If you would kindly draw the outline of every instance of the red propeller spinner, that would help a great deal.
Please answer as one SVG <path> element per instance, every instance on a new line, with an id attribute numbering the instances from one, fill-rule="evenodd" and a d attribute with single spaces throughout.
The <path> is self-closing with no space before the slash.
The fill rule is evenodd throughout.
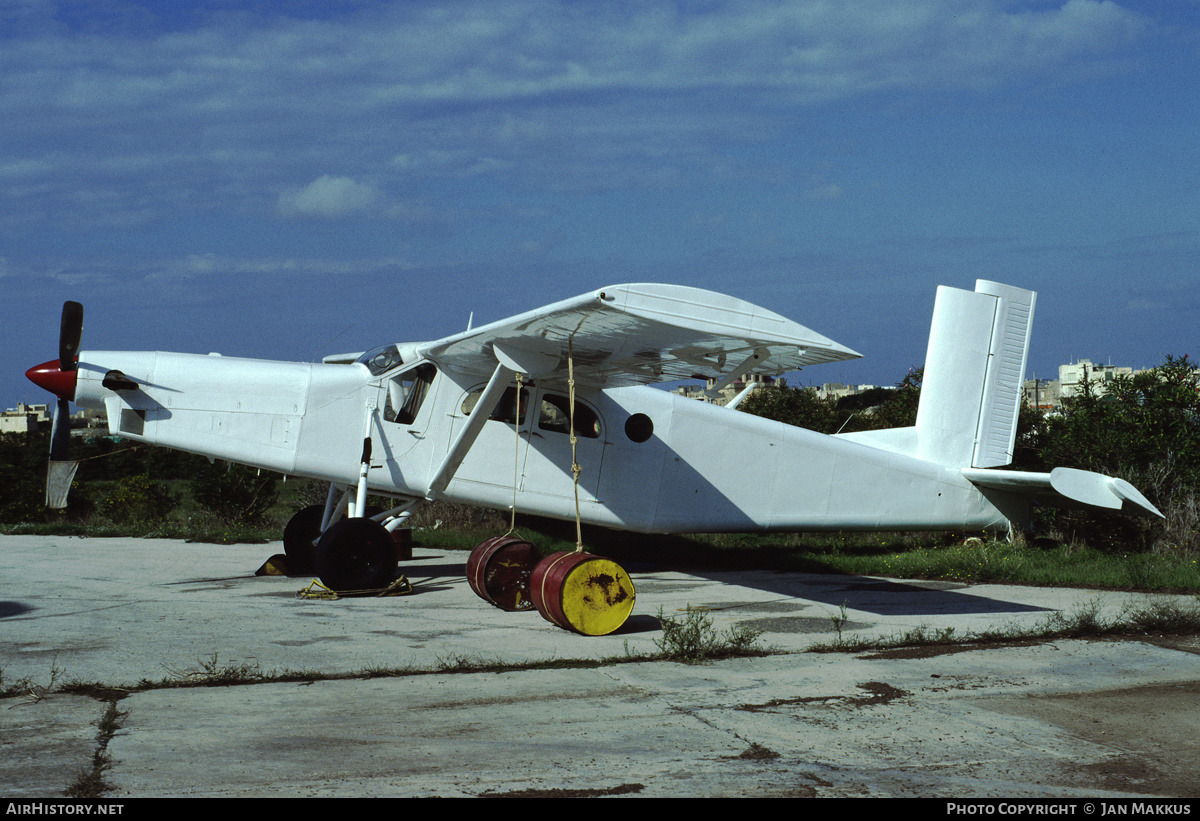
<path id="1" fill-rule="evenodd" d="M 60 368 L 60 360 L 55 359 L 35 366 L 26 371 L 26 375 L 33 383 L 63 399 L 74 400 L 78 372 L 75 368 L 65 371 Z"/>

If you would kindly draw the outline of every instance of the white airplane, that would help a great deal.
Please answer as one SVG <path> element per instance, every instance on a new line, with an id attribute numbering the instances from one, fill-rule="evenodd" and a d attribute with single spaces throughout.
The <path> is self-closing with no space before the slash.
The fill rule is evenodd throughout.
<path id="1" fill-rule="evenodd" d="M 79 351 L 83 309 L 75 302 L 64 306 L 59 359 L 28 370 L 29 379 L 60 397 L 51 457 L 54 504 L 63 504 L 73 469 L 64 449 L 68 401 L 105 412 L 111 435 L 331 483 L 328 504 L 297 513 L 284 534 L 288 558 L 301 564 L 312 554 L 321 580 L 334 589 L 382 587 L 398 573 L 391 535 L 423 500 L 443 499 L 647 533 L 794 531 L 1013 529 L 1029 525 L 1033 503 L 1118 509 L 1127 504 L 1162 515 L 1125 480 L 1062 467 L 1045 474 L 998 469 L 1011 462 L 1035 297 L 1032 291 L 980 280 L 974 290 L 938 289 L 916 425 L 908 428 L 826 435 L 739 412 L 740 394 L 727 408 L 688 399 L 650 385 L 675 380 L 716 379 L 715 391 L 748 374 L 778 374 L 859 354 L 771 311 L 729 296 L 679 285 L 618 284 L 435 341 L 387 345 L 364 353 L 328 357 L 321 363 L 295 363 L 162 352 Z M 367 493 L 396 499 L 393 509 L 369 516 Z"/>

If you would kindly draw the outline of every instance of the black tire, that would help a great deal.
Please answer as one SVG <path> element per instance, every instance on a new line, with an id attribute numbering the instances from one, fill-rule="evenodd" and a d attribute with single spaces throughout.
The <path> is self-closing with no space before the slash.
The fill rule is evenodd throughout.
<path id="1" fill-rule="evenodd" d="M 387 587 L 397 576 L 398 564 L 394 542 L 390 533 L 380 524 L 365 518 L 352 518 L 342 520 L 328 529 L 317 543 L 314 557 L 317 574 L 323 584 L 335 591 L 367 590 Z"/>
<path id="2" fill-rule="evenodd" d="M 285 527 L 283 535 L 284 550 L 290 575 L 312 574 L 314 565 L 315 542 L 320 535 L 324 512 L 324 505 L 312 505 L 301 510 L 293 515 Z"/>

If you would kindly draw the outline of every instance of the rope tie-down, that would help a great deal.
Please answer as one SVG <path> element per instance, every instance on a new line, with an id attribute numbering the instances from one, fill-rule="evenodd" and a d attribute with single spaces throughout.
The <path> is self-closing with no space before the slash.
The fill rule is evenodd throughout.
<path id="1" fill-rule="evenodd" d="M 578 439 L 576 431 L 576 387 L 573 336 L 568 339 L 568 423 L 571 451 L 571 467 L 575 517 L 576 543 L 575 551 L 561 551 L 542 558 L 533 546 L 515 535 L 515 524 L 520 478 L 520 404 L 522 376 L 517 374 L 516 449 L 511 527 L 505 535 L 486 540 L 473 550 L 467 564 L 468 581 L 478 596 L 505 610 L 537 609 L 546 620 L 562 628 L 586 635 L 606 635 L 619 629 L 631 614 L 636 598 L 633 584 L 624 569 L 611 560 L 585 552 L 582 537 L 582 516 L 579 498 L 579 482 L 582 470 L 578 460 Z"/>

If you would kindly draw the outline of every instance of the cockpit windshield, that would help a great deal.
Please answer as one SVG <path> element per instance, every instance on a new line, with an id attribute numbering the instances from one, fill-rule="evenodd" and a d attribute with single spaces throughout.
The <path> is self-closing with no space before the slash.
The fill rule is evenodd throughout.
<path id="1" fill-rule="evenodd" d="M 355 361 L 366 365 L 373 376 L 377 376 L 403 363 L 402 357 L 396 344 L 391 344 L 374 349 L 363 354 Z"/>

